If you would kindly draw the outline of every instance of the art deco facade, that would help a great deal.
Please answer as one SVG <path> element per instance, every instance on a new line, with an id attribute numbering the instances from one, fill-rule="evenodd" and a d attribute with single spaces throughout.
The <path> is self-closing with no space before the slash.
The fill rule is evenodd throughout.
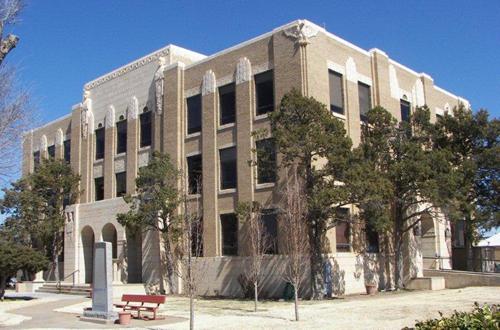
<path id="1" fill-rule="evenodd" d="M 169 153 L 175 165 L 189 176 L 187 185 L 194 198 L 200 196 L 203 207 L 203 254 L 214 263 L 206 275 L 211 284 L 205 293 L 238 294 L 237 277 L 245 251 L 245 230 L 243 224 L 238 223 L 233 214 L 238 201 L 258 201 L 269 207 L 265 219 L 268 232 L 277 238 L 274 252 L 279 253 L 280 232 L 272 211 L 276 204 L 280 184 L 271 168 L 249 167 L 248 160 L 256 158 L 251 149 L 258 147 L 273 153 L 272 143 L 252 139 L 251 131 L 269 128 L 268 113 L 276 107 L 284 94 L 294 88 L 330 106 L 333 115 L 344 121 L 347 132 L 355 144 L 359 143 L 362 116 L 373 106 L 380 105 L 387 109 L 399 120 L 405 120 L 414 107 L 426 104 L 430 107 L 432 119 L 459 104 L 466 101 L 436 86 L 428 74 L 415 72 L 391 59 L 381 49 L 364 50 L 307 21 L 296 21 L 210 56 L 170 45 L 85 84 L 82 103 L 75 104 L 68 115 L 27 133 L 24 140 L 23 174 L 33 171 L 43 157 L 65 158 L 80 176 L 82 193 L 77 204 L 66 207 L 67 219 L 65 230 L 64 275 L 77 271 L 79 283 L 91 282 L 92 242 L 100 239 L 114 242 L 115 281 L 151 283 L 157 280 L 159 271 L 159 241 L 153 232 L 140 237 L 128 235 L 116 220 L 116 214 L 128 209 L 120 196 L 134 192 L 138 168 L 147 165 L 153 149 Z M 376 237 L 369 233 L 363 244 L 356 244 L 356 229 L 340 226 L 329 233 L 330 252 L 336 266 L 346 270 L 345 292 L 356 292 L 364 284 L 353 270 L 361 264 L 361 272 L 384 273 Z M 433 234 L 415 241 L 421 246 L 411 257 L 422 269 L 422 254 L 450 256 L 444 233 L 447 223 L 431 218 L 428 223 Z M 195 176 L 202 172 L 202 191 L 197 191 L 193 184 Z"/>

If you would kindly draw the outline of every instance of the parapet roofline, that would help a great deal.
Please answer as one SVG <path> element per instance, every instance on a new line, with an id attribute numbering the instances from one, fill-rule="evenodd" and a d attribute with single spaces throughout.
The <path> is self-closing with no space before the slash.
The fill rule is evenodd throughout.
<path id="1" fill-rule="evenodd" d="M 163 56 L 169 56 L 172 54 L 184 56 L 189 58 L 196 62 L 206 57 L 206 55 L 201 54 L 175 45 L 171 44 L 166 46 L 120 67 L 97 78 L 89 82 L 84 85 L 84 90 L 89 90 L 102 84 L 103 83 L 120 76 L 126 73 L 136 69 L 142 66 L 152 62 Z"/>

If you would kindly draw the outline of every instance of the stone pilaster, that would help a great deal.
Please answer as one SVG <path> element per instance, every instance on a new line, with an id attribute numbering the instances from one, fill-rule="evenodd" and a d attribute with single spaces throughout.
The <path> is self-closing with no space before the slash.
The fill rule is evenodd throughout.
<path id="1" fill-rule="evenodd" d="M 135 191 L 135 180 L 137 176 L 138 164 L 139 131 L 138 108 L 138 101 L 136 97 L 133 97 L 130 102 L 127 112 L 127 141 L 126 164 L 126 190 L 127 194 L 133 194 Z"/>
<path id="2" fill-rule="evenodd" d="M 207 71 L 203 77 L 202 94 L 202 160 L 203 176 L 202 199 L 204 208 L 203 221 L 203 242 L 204 256 L 208 257 L 220 255 L 220 225 L 218 219 L 218 209 L 217 205 L 218 197 L 218 163 L 216 134 L 217 130 L 217 125 L 216 116 L 217 106 L 215 76 L 212 71 Z"/>
<path id="3" fill-rule="evenodd" d="M 30 130 L 23 135 L 22 149 L 23 147 L 22 156 L 22 175 L 23 177 L 27 175 L 33 171 L 34 164 L 33 153 L 34 152 L 33 147 L 33 131 Z"/>
<path id="4" fill-rule="evenodd" d="M 178 169 L 182 169 L 184 162 L 183 155 L 185 118 L 184 99 L 184 63 L 177 63 L 177 65 L 170 67 L 165 73 L 165 80 L 169 82 L 165 87 L 165 95 L 164 100 L 168 100 L 164 105 L 163 129 L 164 133 L 163 146 L 163 150 L 170 155 L 172 162 Z"/>
<path id="5" fill-rule="evenodd" d="M 82 119 L 81 121 L 82 104 L 78 104 L 72 107 L 71 124 L 71 157 L 70 164 L 74 173 L 80 175 L 82 175 L 81 170 L 81 163 L 85 161 L 89 155 L 88 156 L 85 152 L 82 156 Z M 80 190 L 83 190 L 78 198 L 76 202 L 78 203 L 83 200 L 88 200 L 84 197 L 88 192 L 88 188 L 84 189 L 86 185 L 83 176 L 82 176 L 80 182 Z"/>
<path id="6" fill-rule="evenodd" d="M 59 128 L 56 132 L 55 139 L 55 159 L 63 159 L 64 155 L 64 149 L 63 145 L 64 139 L 64 135 L 62 131 L 63 130 Z"/>
<path id="7" fill-rule="evenodd" d="M 105 141 L 104 164 L 104 198 L 107 199 L 115 197 L 115 178 L 114 163 L 114 159 L 116 152 L 116 137 L 115 114 L 115 110 L 113 106 L 110 106 L 106 115 L 105 124 Z"/>
<path id="8" fill-rule="evenodd" d="M 377 49 L 371 49 L 371 57 L 373 89 L 372 94 L 374 96 L 373 105 L 376 106 L 381 106 L 392 113 L 392 114 L 397 120 L 401 120 L 400 108 L 399 104 L 400 92 L 396 72 L 394 68 L 390 69 L 389 56 L 384 52 Z"/>

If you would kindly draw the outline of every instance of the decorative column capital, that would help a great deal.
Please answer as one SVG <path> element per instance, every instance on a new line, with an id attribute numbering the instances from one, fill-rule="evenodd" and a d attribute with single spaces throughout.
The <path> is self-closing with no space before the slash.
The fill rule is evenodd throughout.
<path id="1" fill-rule="evenodd" d="M 293 26 L 288 28 L 283 31 L 286 36 L 294 41 L 297 45 L 301 46 L 305 46 L 310 43 L 310 39 L 314 37 L 318 34 L 318 29 L 306 21 L 300 21 Z"/>
<path id="2" fill-rule="evenodd" d="M 106 128 L 110 128 L 115 126 L 115 109 L 113 105 L 110 105 L 106 114 L 105 121 L 105 126 Z"/>
<path id="3" fill-rule="evenodd" d="M 133 120 L 137 119 L 138 115 L 139 107 L 138 99 L 134 96 L 133 96 L 130 101 L 129 104 L 127 111 L 127 119 L 129 120 Z"/>
<path id="4" fill-rule="evenodd" d="M 56 131 L 55 140 L 55 144 L 58 146 L 62 146 L 63 144 L 64 139 L 64 135 L 62 129 L 60 128 Z"/>
<path id="5" fill-rule="evenodd" d="M 204 75 L 203 77 L 202 86 L 202 96 L 209 95 L 207 94 L 215 93 L 216 87 L 216 80 L 214 72 L 212 70 L 208 70 Z"/>
<path id="6" fill-rule="evenodd" d="M 42 135 L 40 139 L 40 151 L 42 152 L 47 151 L 47 143 L 48 145 L 46 135 Z"/>
<path id="7" fill-rule="evenodd" d="M 235 80 L 236 84 L 240 84 L 251 80 L 252 73 L 252 69 L 251 64 L 248 58 L 244 57 L 239 59 L 236 68 L 236 75 Z"/>

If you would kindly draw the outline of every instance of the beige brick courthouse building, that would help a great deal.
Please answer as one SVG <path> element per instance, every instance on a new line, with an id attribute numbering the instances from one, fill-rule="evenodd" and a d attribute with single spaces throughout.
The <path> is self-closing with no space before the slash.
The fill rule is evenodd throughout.
<path id="1" fill-rule="evenodd" d="M 158 234 L 129 235 L 116 219 L 116 214 L 128 210 L 121 196 L 134 193 L 136 176 L 140 167 L 147 165 L 153 150 L 169 153 L 176 166 L 188 175 L 188 186 L 201 170 L 203 183 L 202 191 L 187 187 L 192 195 L 200 194 L 203 206 L 203 255 L 209 263 L 199 288 L 201 294 L 238 296 L 243 294 L 238 279 L 245 259 L 244 238 L 234 212 L 238 201 L 258 201 L 270 208 L 264 218 L 269 234 L 280 241 L 280 232 L 273 209 L 277 200 L 276 176 L 247 165 L 254 156 L 253 148 L 269 148 L 265 140 L 255 141 L 250 132 L 263 128 L 269 129 L 268 113 L 277 107 L 283 95 L 293 87 L 331 107 L 332 114 L 345 122 L 346 130 L 356 146 L 360 139 L 360 119 L 371 107 L 382 105 L 399 120 L 405 120 L 415 106 L 429 105 L 434 119 L 465 100 L 435 85 L 432 77 L 425 73 L 418 73 L 395 61 L 379 49 L 364 50 L 305 20 L 292 22 L 255 38 L 208 56 L 173 45 L 169 45 L 83 85 L 83 100 L 73 106 L 66 116 L 26 133 L 23 148 L 23 174 L 31 173 L 44 157 L 64 158 L 81 177 L 82 192 L 77 204 L 67 206 L 64 246 L 60 272 L 66 277 L 74 272 L 77 283 L 90 283 L 92 279 L 93 242 L 104 240 L 113 243 L 114 279 L 116 283 L 158 284 L 160 268 L 160 247 Z M 376 234 L 365 228 L 363 244 L 356 244 L 356 237 L 346 224 L 331 230 L 328 235 L 330 268 L 329 287 L 335 294 L 363 292 L 366 279 L 376 280 L 381 289 L 390 286 L 389 258 Z M 423 221 L 421 233 L 411 235 L 405 257 L 405 280 L 421 276 L 423 267 L 448 267 L 451 248 L 449 226 L 445 220 L 429 218 Z M 279 242 L 266 260 L 264 291 L 269 295 L 280 296 L 285 285 L 280 275 L 282 267 Z"/>

